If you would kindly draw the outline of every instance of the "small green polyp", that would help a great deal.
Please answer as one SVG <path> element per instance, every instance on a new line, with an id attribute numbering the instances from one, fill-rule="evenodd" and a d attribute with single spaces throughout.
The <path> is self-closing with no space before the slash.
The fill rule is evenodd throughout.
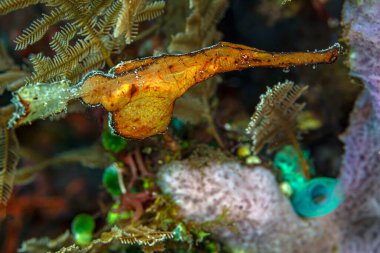
<path id="1" fill-rule="evenodd" d="M 95 222 L 92 216 L 91 216 L 87 214 L 80 214 L 76 216 L 72 222 L 71 228 L 73 233 L 75 242 L 79 245 L 84 246 L 90 243 L 92 239 L 93 232 L 95 228 Z"/>
<path id="2" fill-rule="evenodd" d="M 332 178 L 327 178 L 321 177 L 319 178 L 315 178 L 305 183 L 303 187 L 294 193 L 291 199 L 294 210 L 300 215 L 307 218 L 324 216 L 334 210 L 343 202 L 344 198 L 339 184 L 337 180 Z"/>

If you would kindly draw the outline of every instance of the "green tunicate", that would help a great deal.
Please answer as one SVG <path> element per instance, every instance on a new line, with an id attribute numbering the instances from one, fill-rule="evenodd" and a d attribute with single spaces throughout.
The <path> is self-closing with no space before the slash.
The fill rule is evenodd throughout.
<path id="1" fill-rule="evenodd" d="M 137 188 L 135 186 L 131 188 L 130 193 L 138 193 L 139 192 Z"/>
<path id="2" fill-rule="evenodd" d="M 305 183 L 303 187 L 295 192 L 292 197 L 291 200 L 294 210 L 300 215 L 304 217 L 318 217 L 323 216 L 331 212 L 337 208 L 339 204 L 343 202 L 344 198 L 341 188 L 337 180 L 332 178 L 325 178 L 321 177 L 319 178 L 315 178 Z"/>
<path id="3" fill-rule="evenodd" d="M 282 181 L 286 181 L 291 187 L 294 192 L 303 187 L 307 180 L 306 179 L 303 174 L 299 156 L 293 146 L 286 146 L 278 152 L 275 157 L 274 162 L 274 166 L 281 171 Z M 310 174 L 313 175 L 315 171 L 311 161 L 309 152 L 305 150 L 302 150 L 305 159 L 309 166 Z"/>
<path id="4" fill-rule="evenodd" d="M 154 180 L 150 177 L 145 177 L 143 180 L 143 188 L 146 190 L 152 189 L 154 186 Z"/>
<path id="5" fill-rule="evenodd" d="M 251 146 L 248 144 L 246 144 L 241 146 L 237 149 L 236 153 L 239 158 L 243 158 L 248 157 L 251 153 Z"/>
<path id="6" fill-rule="evenodd" d="M 171 125 L 175 130 L 179 130 L 184 127 L 185 123 L 181 120 L 176 117 L 173 117 L 171 121 Z"/>
<path id="7" fill-rule="evenodd" d="M 178 136 L 182 137 L 185 133 L 186 129 L 186 125 L 184 121 L 181 120 L 176 117 L 173 117 L 171 121 L 170 125 L 176 134 Z"/>
<path id="8" fill-rule="evenodd" d="M 106 127 L 102 134 L 101 139 L 102 144 L 105 150 L 106 150 L 113 153 L 117 153 L 121 151 L 127 147 L 127 140 L 124 138 L 111 133 L 109 129 L 107 128 Z"/>
<path id="9" fill-rule="evenodd" d="M 209 253 L 215 253 L 219 252 L 218 248 L 215 242 L 209 242 L 208 244 L 207 242 L 206 248 L 206 252 Z"/>
<path id="10" fill-rule="evenodd" d="M 196 236 L 197 237 L 196 242 L 196 243 L 200 243 L 204 241 L 204 239 L 210 235 L 211 234 L 204 231 L 193 231 L 193 232 Z"/>
<path id="11" fill-rule="evenodd" d="M 190 144 L 189 141 L 185 140 L 181 140 L 180 143 L 180 145 L 181 149 L 185 149 L 189 148 Z"/>
<path id="12" fill-rule="evenodd" d="M 119 212 L 118 210 L 120 207 L 120 205 L 116 203 L 111 207 L 111 209 L 107 215 L 107 220 L 108 224 L 114 224 L 116 221 L 121 220 L 125 220 L 129 219 L 133 216 L 134 212 L 130 210 L 131 211 L 123 211 Z"/>
<path id="13" fill-rule="evenodd" d="M 170 122 L 171 129 L 173 130 L 173 133 L 181 139 L 185 139 L 183 138 L 185 137 L 187 128 L 186 127 L 186 122 L 174 116 Z"/>
<path id="14" fill-rule="evenodd" d="M 93 232 L 95 228 L 95 222 L 92 216 L 91 216 L 87 214 L 80 214 L 76 216 L 72 222 L 71 227 L 73 236 L 76 243 L 82 246 L 86 245 L 90 243 L 92 239 Z"/>
<path id="15" fill-rule="evenodd" d="M 105 170 L 103 174 L 102 181 L 103 185 L 110 194 L 114 197 L 120 196 L 122 194 L 119 183 L 118 177 L 119 177 L 118 173 L 118 169 L 114 164 L 105 169 Z"/>
<path id="16" fill-rule="evenodd" d="M 261 157 L 259 157 L 255 155 L 251 155 L 247 157 L 246 156 L 245 163 L 248 165 L 260 164 L 262 162 L 260 158 Z"/>

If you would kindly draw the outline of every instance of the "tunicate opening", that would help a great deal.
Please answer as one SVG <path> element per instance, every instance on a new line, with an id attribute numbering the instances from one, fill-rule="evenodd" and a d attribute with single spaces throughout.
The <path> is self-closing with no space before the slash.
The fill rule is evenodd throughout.
<path id="1" fill-rule="evenodd" d="M 320 185 L 317 185 L 311 189 L 311 198 L 314 203 L 318 205 L 322 205 L 323 204 L 327 201 L 328 197 L 328 188 L 323 185 L 319 184 Z"/>

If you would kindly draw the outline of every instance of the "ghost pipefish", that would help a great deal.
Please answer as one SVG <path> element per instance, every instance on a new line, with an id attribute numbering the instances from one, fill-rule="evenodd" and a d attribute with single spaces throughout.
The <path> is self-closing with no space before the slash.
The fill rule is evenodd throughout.
<path id="1" fill-rule="evenodd" d="M 99 71 L 92 71 L 82 78 L 81 82 L 67 89 L 62 89 L 66 96 L 58 96 L 63 99 L 81 98 L 84 103 L 90 105 L 102 105 L 110 114 L 110 124 L 115 132 L 122 136 L 127 138 L 142 139 L 165 131 L 170 121 L 175 100 L 181 96 L 191 87 L 219 73 L 255 67 L 276 67 L 286 69 L 294 66 L 333 63 L 341 52 L 341 46 L 337 43 L 333 46 L 325 50 L 310 52 L 301 52 L 279 53 L 268 52 L 242 45 L 225 42 L 221 42 L 216 45 L 186 54 L 178 55 L 164 55 L 133 60 L 119 63 L 107 73 Z M 20 111 L 8 125 L 14 126 L 34 120 L 30 111 L 25 109 Z M 33 108 L 34 100 L 20 93 L 16 93 L 20 108 Z M 68 101 L 61 101 L 61 105 L 66 105 Z M 55 111 L 62 109 L 58 107 Z"/>
<path id="2" fill-rule="evenodd" d="M 142 139 L 165 131 L 170 121 L 175 100 L 182 95 L 191 87 L 219 73 L 255 67 L 275 67 L 287 69 L 294 66 L 327 63 L 334 63 L 341 51 L 341 47 L 338 43 L 325 50 L 309 52 L 275 53 L 260 50 L 242 45 L 221 42 L 213 46 L 197 51 L 181 55 L 165 55 L 122 62 L 110 70 L 108 74 L 96 71 L 85 76 L 79 85 L 80 89 L 80 95 L 84 103 L 91 105 L 101 105 L 109 112 L 112 128 L 121 136 L 129 138 Z"/>

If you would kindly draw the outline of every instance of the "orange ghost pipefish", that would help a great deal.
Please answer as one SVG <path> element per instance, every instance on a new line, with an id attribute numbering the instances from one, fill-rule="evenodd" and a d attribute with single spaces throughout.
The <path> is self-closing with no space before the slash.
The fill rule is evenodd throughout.
<path id="1" fill-rule="evenodd" d="M 102 105 L 110 114 L 110 121 L 113 128 L 119 135 L 127 138 L 142 139 L 165 131 L 171 119 L 175 100 L 185 93 L 189 88 L 219 73 L 254 67 L 277 67 L 286 69 L 294 66 L 327 63 L 333 63 L 340 53 L 341 47 L 338 43 L 326 50 L 310 52 L 272 53 L 241 45 L 225 42 L 221 42 L 213 46 L 197 51 L 180 55 L 165 55 L 122 62 L 110 70 L 107 74 L 98 71 L 92 72 L 85 76 L 78 85 L 83 103 L 91 105 Z"/>

